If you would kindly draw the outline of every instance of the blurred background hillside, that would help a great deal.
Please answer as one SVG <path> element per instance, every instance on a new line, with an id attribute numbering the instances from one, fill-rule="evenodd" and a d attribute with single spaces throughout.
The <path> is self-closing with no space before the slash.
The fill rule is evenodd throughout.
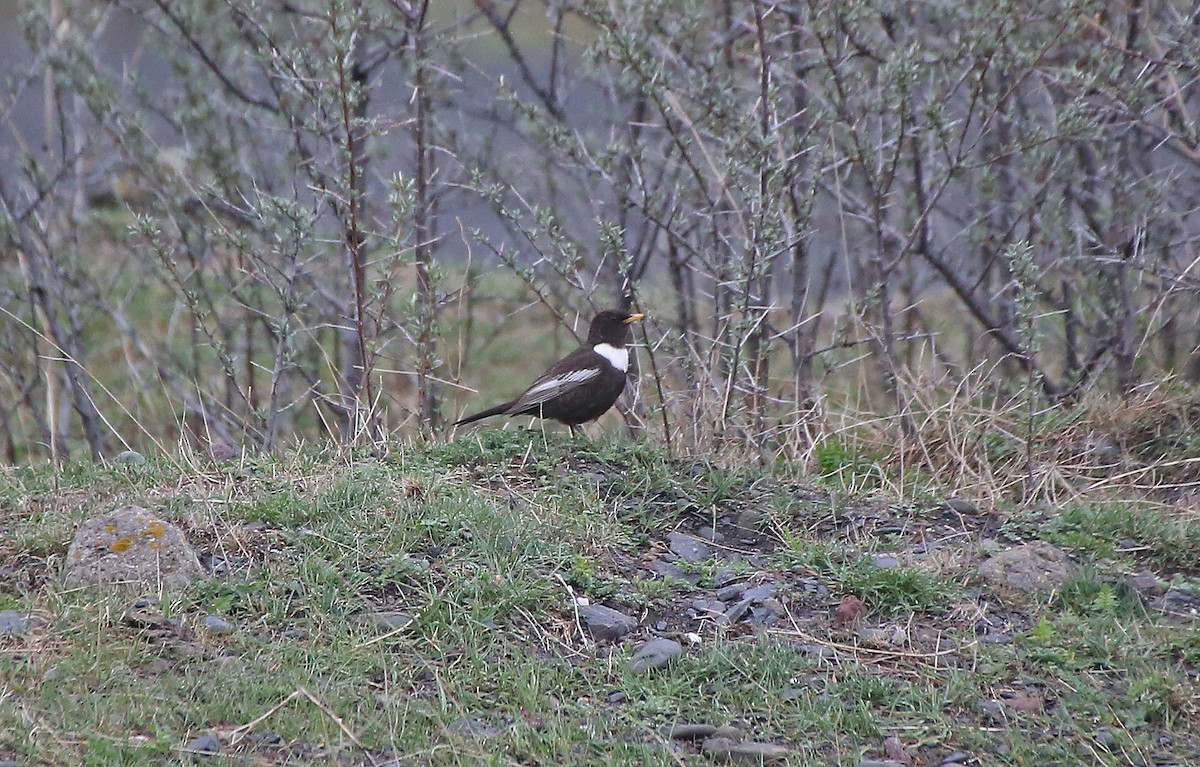
<path id="1" fill-rule="evenodd" d="M 822 472 L 867 459 L 887 465 L 891 478 L 917 471 L 949 487 L 985 486 L 991 494 L 1028 498 L 1106 487 L 1115 475 L 1134 489 L 1176 496 L 1194 489 L 1200 465 L 1200 248 L 1200 15 L 1189 2 L 918 3 L 689 0 L 295 0 L 0 1 L 0 455 L 7 464 L 77 456 L 110 457 L 122 450 L 268 451 L 301 441 L 369 442 L 387 435 L 432 438 L 469 405 L 515 394 L 541 366 L 572 347 L 594 310 L 621 305 L 648 313 L 634 387 L 597 429 L 627 429 L 679 453 L 700 450 Z"/>

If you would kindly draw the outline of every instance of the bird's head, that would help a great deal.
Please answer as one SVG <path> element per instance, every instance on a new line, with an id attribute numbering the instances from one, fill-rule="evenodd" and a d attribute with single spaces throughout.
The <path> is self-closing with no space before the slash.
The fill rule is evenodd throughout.
<path id="1" fill-rule="evenodd" d="M 626 345 L 630 338 L 630 324 L 640 321 L 645 317 L 640 313 L 631 313 L 619 310 L 606 310 L 598 313 L 593 319 L 589 328 L 588 341 L 589 346 L 604 343 L 617 347 Z"/>

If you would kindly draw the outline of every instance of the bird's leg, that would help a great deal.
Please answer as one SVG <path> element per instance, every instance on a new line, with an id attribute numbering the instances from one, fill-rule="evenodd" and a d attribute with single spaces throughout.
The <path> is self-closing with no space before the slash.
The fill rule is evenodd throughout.
<path id="1" fill-rule="evenodd" d="M 579 426 L 574 424 L 568 424 L 571 434 L 573 440 L 578 438 L 579 430 Z"/>

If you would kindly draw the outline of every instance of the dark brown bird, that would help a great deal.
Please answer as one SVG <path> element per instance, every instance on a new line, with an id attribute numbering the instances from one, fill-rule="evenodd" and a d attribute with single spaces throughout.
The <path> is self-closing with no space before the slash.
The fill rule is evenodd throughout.
<path id="1" fill-rule="evenodd" d="M 623 391 L 626 381 L 629 357 L 630 324 L 642 320 L 645 315 L 616 310 L 606 310 L 597 314 L 591 322 L 587 339 L 583 345 L 556 363 L 530 385 L 524 393 L 512 400 L 458 420 L 454 425 L 462 425 L 496 415 L 529 415 L 556 420 L 569 426 L 574 435 L 580 424 L 596 420 L 613 406 Z"/>

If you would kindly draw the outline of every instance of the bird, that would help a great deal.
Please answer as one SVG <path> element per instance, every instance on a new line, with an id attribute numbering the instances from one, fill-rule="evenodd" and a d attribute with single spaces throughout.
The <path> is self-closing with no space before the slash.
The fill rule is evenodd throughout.
<path id="1" fill-rule="evenodd" d="M 629 359 L 630 324 L 644 320 L 644 314 L 619 310 L 604 310 L 595 315 L 590 324 L 587 339 L 581 346 L 557 362 L 538 378 L 519 397 L 457 420 L 455 426 L 467 424 L 496 415 L 529 415 L 556 420 L 568 426 L 574 437 L 580 425 L 597 419 L 613 406 L 625 388 Z"/>

